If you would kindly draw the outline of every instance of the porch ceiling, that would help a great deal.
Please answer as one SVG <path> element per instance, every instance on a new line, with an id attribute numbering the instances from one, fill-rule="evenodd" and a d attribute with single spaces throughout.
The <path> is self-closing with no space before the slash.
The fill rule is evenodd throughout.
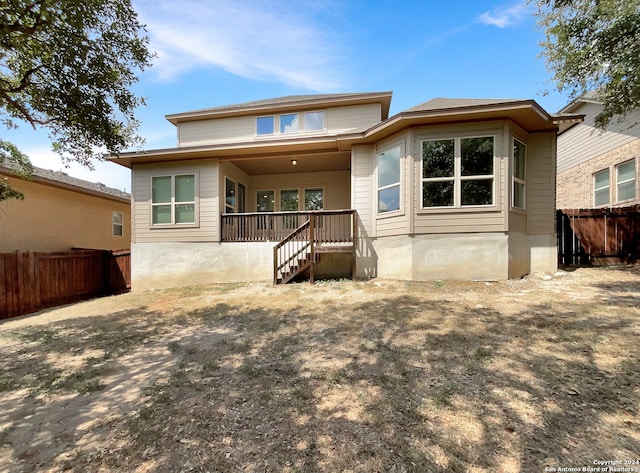
<path id="1" fill-rule="evenodd" d="M 262 175 L 287 174 L 313 172 L 349 170 L 350 166 L 350 152 L 345 152 L 341 153 L 295 154 L 280 156 L 246 157 L 229 159 L 230 161 L 242 170 L 249 175 Z M 291 160 L 295 160 L 297 164 L 293 165 Z"/>

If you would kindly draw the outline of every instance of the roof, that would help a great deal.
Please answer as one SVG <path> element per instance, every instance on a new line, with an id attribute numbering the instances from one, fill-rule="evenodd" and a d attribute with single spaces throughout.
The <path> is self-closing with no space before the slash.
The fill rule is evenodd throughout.
<path id="1" fill-rule="evenodd" d="M 293 136 L 275 140 L 256 140 L 243 142 L 221 143 L 138 152 L 123 153 L 117 157 L 109 157 L 113 161 L 130 168 L 133 162 L 158 162 L 186 158 L 197 159 L 223 156 L 227 158 L 246 156 L 249 152 L 254 156 L 274 156 L 288 153 L 311 152 L 321 153 L 340 152 L 348 152 L 353 144 L 368 144 L 380 141 L 409 127 L 420 126 L 436 126 L 495 120 L 510 120 L 528 132 L 556 132 L 583 120 L 583 115 L 567 114 L 549 114 L 535 100 L 509 99 L 478 99 L 436 98 L 420 104 L 370 126 L 355 129 L 335 135 L 311 136 Z M 242 104 L 190 113 L 216 113 L 221 110 L 233 110 L 237 115 L 255 113 L 256 107 L 272 107 L 276 104 L 308 104 L 310 100 L 332 100 L 331 97 L 347 97 L 351 99 L 362 94 L 335 94 L 331 95 L 293 96 Z M 391 93 L 378 93 L 390 99 Z M 185 119 L 193 120 L 195 118 L 184 115 Z"/>
<path id="2" fill-rule="evenodd" d="M 49 170 L 33 166 L 33 181 L 40 182 L 59 187 L 77 191 L 87 194 L 95 195 L 114 200 L 130 202 L 131 194 L 114 188 L 109 187 L 99 182 L 92 182 L 70 176 L 66 172 Z M 13 173 L 17 168 L 14 164 L 4 162 L 0 167 L 0 173 L 16 177 Z"/>
<path id="3" fill-rule="evenodd" d="M 581 104 L 586 103 L 602 103 L 598 98 L 598 93 L 594 90 L 586 93 L 575 98 L 559 111 L 558 113 L 570 113 L 576 110 Z"/>
<path id="4" fill-rule="evenodd" d="M 362 103 L 380 103 L 382 107 L 382 115 L 383 119 L 388 117 L 392 92 L 361 92 L 357 93 L 321 94 L 294 95 L 220 106 L 166 115 L 165 118 L 173 124 L 188 121 L 244 115 L 250 112 L 267 112 L 273 110 L 282 111 L 313 107 L 312 108 L 320 107 L 354 105 Z"/>
<path id="5" fill-rule="evenodd" d="M 484 106 L 498 104 L 517 102 L 522 101 L 522 99 L 476 99 L 444 98 L 435 98 L 415 106 L 404 111 L 406 112 L 439 110 L 460 108 Z"/>

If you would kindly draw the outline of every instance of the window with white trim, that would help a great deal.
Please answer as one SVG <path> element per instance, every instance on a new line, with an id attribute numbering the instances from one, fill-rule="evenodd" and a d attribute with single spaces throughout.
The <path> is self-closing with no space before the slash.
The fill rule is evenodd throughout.
<path id="1" fill-rule="evenodd" d="M 514 139 L 513 142 L 512 174 L 513 184 L 512 207 L 524 210 L 525 208 L 526 174 L 526 148 L 524 144 L 519 141 Z"/>
<path id="2" fill-rule="evenodd" d="M 278 115 L 262 116 L 256 117 L 256 135 L 261 136 L 279 134 L 287 134 L 303 132 L 317 132 L 325 129 L 325 115 L 324 111 L 307 111 L 303 112 L 286 113 Z"/>
<path id="3" fill-rule="evenodd" d="M 225 180 L 225 213 L 245 213 L 245 200 L 246 190 L 244 185 L 233 180 L 233 179 L 226 177 Z"/>
<path id="4" fill-rule="evenodd" d="M 304 188 L 304 210 L 308 211 L 315 210 L 322 210 L 324 207 L 323 203 L 324 199 L 324 193 L 322 188 Z"/>
<path id="5" fill-rule="evenodd" d="M 422 208 L 454 207 L 489 206 L 494 205 L 494 167 L 495 157 L 493 136 L 444 139 L 422 141 Z"/>
<path id="6" fill-rule="evenodd" d="M 377 188 L 378 202 L 378 214 L 400 210 L 400 199 L 401 191 L 400 180 L 401 168 L 400 170 L 401 156 L 401 150 L 400 146 L 395 146 L 377 155 L 377 170 L 378 184 Z"/>
<path id="7" fill-rule="evenodd" d="M 605 169 L 596 173 L 593 175 L 594 183 L 594 206 L 597 207 L 607 205 L 609 204 L 610 192 L 610 174 L 609 169 Z"/>
<path id="8" fill-rule="evenodd" d="M 634 159 L 618 165 L 616 167 L 616 202 L 620 202 L 635 199 L 636 195 L 636 164 Z"/>
<path id="9" fill-rule="evenodd" d="M 123 237 L 123 213 L 118 211 L 112 211 L 112 236 L 116 236 Z"/>
<path id="10" fill-rule="evenodd" d="M 151 201 L 152 211 L 152 226 L 169 225 L 192 224 L 196 223 L 196 174 L 178 174 L 176 175 L 156 176 L 152 177 L 152 197 Z"/>
<path id="11" fill-rule="evenodd" d="M 257 117 L 256 122 L 256 135 L 270 135 L 274 134 L 275 126 L 275 116 L 264 116 L 262 117 Z"/>

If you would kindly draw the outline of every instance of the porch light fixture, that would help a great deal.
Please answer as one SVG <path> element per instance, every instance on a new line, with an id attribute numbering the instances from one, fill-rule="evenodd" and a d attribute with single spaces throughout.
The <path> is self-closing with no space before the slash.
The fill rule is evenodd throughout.
<path id="1" fill-rule="evenodd" d="M 297 160 L 296 159 L 292 159 L 291 162 L 292 165 L 294 166 L 298 164 Z"/>

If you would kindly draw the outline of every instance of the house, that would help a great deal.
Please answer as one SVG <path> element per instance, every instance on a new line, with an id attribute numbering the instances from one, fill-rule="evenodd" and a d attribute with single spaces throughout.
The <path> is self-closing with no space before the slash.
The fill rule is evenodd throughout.
<path id="1" fill-rule="evenodd" d="M 621 122 L 614 120 L 605 131 L 597 130 L 594 121 L 596 116 L 602 111 L 603 105 L 597 101 L 595 93 L 588 93 L 574 100 L 560 111 L 561 114 L 584 114 L 584 121 L 563 131 L 558 137 L 557 209 L 581 209 L 619 207 L 632 205 L 640 203 L 640 195 L 638 189 L 640 146 L 640 110 L 631 111 Z"/>
<path id="2" fill-rule="evenodd" d="M 115 250 L 130 247 L 130 194 L 99 184 L 72 177 L 63 172 L 53 171 L 35 167 L 31 181 L 14 176 L 8 167 L 0 167 L 0 177 L 8 177 L 9 184 L 25 196 L 24 200 L 12 199 L 0 202 L 0 253 L 20 251 L 36 251 L 40 252 L 63 251 L 73 248 L 83 248 Z"/>
<path id="3" fill-rule="evenodd" d="M 330 276 L 381 277 L 411 280 L 466 279 L 496 280 L 522 276 L 533 271 L 556 271 L 555 199 L 556 135 L 574 116 L 551 116 L 533 100 L 477 99 L 434 99 L 389 117 L 391 92 L 292 96 L 166 115 L 177 130 L 177 148 L 125 153 L 109 159 L 133 170 L 132 289 L 219 282 L 266 280 L 283 283 L 295 276 L 320 277 Z"/>

